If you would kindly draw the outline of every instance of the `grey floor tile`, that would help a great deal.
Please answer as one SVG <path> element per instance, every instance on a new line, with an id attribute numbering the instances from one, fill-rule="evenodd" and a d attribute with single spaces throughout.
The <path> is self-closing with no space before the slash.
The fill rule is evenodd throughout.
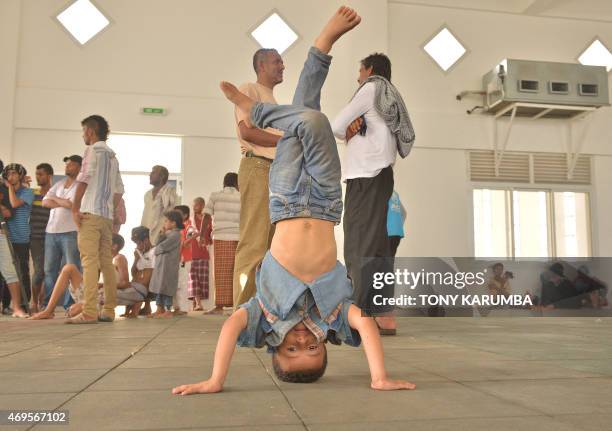
<path id="1" fill-rule="evenodd" d="M 569 379 L 480 382 L 469 382 L 464 384 L 502 399 L 549 415 L 572 414 L 604 414 L 612 411 L 612 379 L 604 378 L 589 378 L 585 379 Z"/>
<path id="2" fill-rule="evenodd" d="M 274 424 L 291 425 L 300 425 L 299 421 L 281 394 L 276 391 L 228 390 L 221 393 L 201 395 L 183 396 L 172 395 L 170 390 L 156 391 L 109 391 L 83 392 L 65 406 L 71 411 L 70 430 L 97 430 L 176 429 L 185 428 L 242 426 L 247 427 L 253 424 L 270 426 Z"/>

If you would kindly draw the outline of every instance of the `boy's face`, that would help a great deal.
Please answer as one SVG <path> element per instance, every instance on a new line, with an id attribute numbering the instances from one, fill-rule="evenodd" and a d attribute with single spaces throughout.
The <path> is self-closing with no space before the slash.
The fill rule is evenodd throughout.
<path id="1" fill-rule="evenodd" d="M 7 173 L 7 181 L 12 185 L 16 187 L 20 185 L 21 181 L 21 179 L 17 171 L 13 170 L 9 170 Z"/>
<path id="2" fill-rule="evenodd" d="M 176 224 L 174 222 L 167 218 L 164 218 L 164 222 L 163 226 L 166 231 L 168 231 L 176 228 Z"/>
<path id="3" fill-rule="evenodd" d="M 301 321 L 287 333 L 283 341 L 277 348 L 276 355 L 279 364 L 284 371 L 289 372 L 316 369 L 322 366 L 325 355 L 325 346 L 323 342 L 317 342 L 316 338 Z"/>

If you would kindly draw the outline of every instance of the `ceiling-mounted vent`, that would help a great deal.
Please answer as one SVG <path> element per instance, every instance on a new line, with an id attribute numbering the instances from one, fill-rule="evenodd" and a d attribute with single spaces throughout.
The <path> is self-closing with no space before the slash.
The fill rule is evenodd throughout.
<path id="1" fill-rule="evenodd" d="M 568 179 L 568 172 L 571 167 L 566 154 L 554 153 L 534 153 L 533 158 L 534 183 L 540 183 L 563 184 L 591 184 L 591 168 L 590 157 L 587 155 L 579 155 L 572 173 L 572 177 Z"/>
<path id="2" fill-rule="evenodd" d="M 530 183 L 529 155 L 525 153 L 506 152 L 502 160 L 499 170 L 499 176 L 495 176 L 495 160 L 493 151 L 471 151 L 469 160 L 470 166 L 470 175 L 471 181 L 496 181 L 511 182 Z"/>
<path id="3" fill-rule="evenodd" d="M 537 93 L 539 89 L 539 82 L 535 80 L 528 80 L 522 79 L 518 81 L 518 89 L 520 92 L 524 92 Z"/>
<path id="4" fill-rule="evenodd" d="M 580 85 L 579 83 L 579 94 L 583 96 L 597 96 L 598 94 L 598 85 L 596 84 L 585 84 L 581 83 Z"/>

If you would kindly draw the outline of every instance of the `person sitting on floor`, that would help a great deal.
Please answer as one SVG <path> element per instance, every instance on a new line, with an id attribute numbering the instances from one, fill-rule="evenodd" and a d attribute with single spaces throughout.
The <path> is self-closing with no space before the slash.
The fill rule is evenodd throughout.
<path id="1" fill-rule="evenodd" d="M 73 317 L 77 315 L 82 311 L 84 302 L 83 283 L 83 276 L 76 265 L 72 264 L 66 264 L 62 269 L 54 287 L 49 301 L 45 309 L 29 318 L 32 320 L 38 320 L 53 319 L 56 306 L 63 300 L 65 291 L 68 287 L 69 292 L 75 303 L 66 312 L 67 317 Z M 118 291 L 117 295 L 118 305 L 130 305 L 133 303 L 126 300 L 125 296 L 129 297 L 130 284 L 128 279 L 127 264 L 127 260 L 124 255 L 119 253 L 124 245 L 124 240 L 119 234 L 113 234 L 112 241 L 112 249 L 113 263 L 117 272 L 117 285 Z M 104 303 L 102 286 L 104 285 L 100 283 L 99 287 L 100 304 Z"/>
<path id="2" fill-rule="evenodd" d="M 305 383 L 316 381 L 324 374 L 327 362 L 326 341 L 358 347 L 362 339 L 370 370 L 371 388 L 378 390 L 414 389 L 415 385 L 405 381 L 389 379 L 385 370 L 382 343 L 374 318 L 362 316 L 362 310 L 350 301 L 352 290 L 345 267 L 337 261 L 337 250 L 333 227 L 341 221 L 342 196 L 338 150 L 328 119 L 320 112 L 321 90 L 331 62 L 329 51 L 338 38 L 359 24 L 361 19 L 354 10 L 342 6 L 330 20 L 310 50 L 299 80 L 292 105 L 283 106 L 257 103 L 229 83 L 223 82 L 220 87 L 228 99 L 250 115 L 251 124 L 260 128 L 273 127 L 286 132 L 277 147 L 276 157 L 270 172 L 270 216 L 276 228 L 270 251 L 266 255 L 256 275 L 256 296 L 240 306 L 224 323 L 215 352 L 212 376 L 206 381 L 174 388 L 173 394 L 214 393 L 222 390 L 236 344 L 247 347 L 267 347 L 273 352 L 272 363 L 277 377 L 286 382 Z"/>
<path id="3" fill-rule="evenodd" d="M 132 241 L 136 244 L 136 248 L 134 252 L 134 261 L 131 270 L 132 281 L 129 287 L 134 289 L 129 292 L 130 296 L 134 303 L 130 306 L 126 306 L 126 312 L 123 317 L 133 318 L 137 318 L 141 307 L 144 301 L 148 296 L 148 290 L 155 262 L 155 250 L 152 246 L 149 235 L 149 229 L 143 226 L 132 229 Z M 127 298 L 118 291 L 118 300 Z"/>

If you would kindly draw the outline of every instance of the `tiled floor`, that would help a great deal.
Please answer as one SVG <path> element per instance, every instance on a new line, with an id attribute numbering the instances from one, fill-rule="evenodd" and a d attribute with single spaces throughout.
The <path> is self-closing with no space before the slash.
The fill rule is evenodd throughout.
<path id="1" fill-rule="evenodd" d="M 520 430 L 555 431 L 612 429 L 612 318 L 400 318 L 398 336 L 384 338 L 387 367 L 392 376 L 416 381 L 418 390 L 386 393 L 370 390 L 368 370 L 362 349 L 329 346 L 329 363 L 326 375 L 316 384 L 301 385 L 278 382 L 271 376 L 270 359 L 265 351 L 238 349 L 223 393 L 178 398 L 169 392 L 173 386 L 206 378 L 210 371 L 216 338 L 224 317 L 195 315 L 164 321 L 145 319 L 75 327 L 62 324 L 62 320 L 37 322 L 0 318 L 0 410 L 55 409 L 70 411 L 69 426 L 36 426 L 36 430 L 185 430 L 208 429 L 241 430 L 409 430 L 413 431 L 464 430 Z M 26 426 L 0 426 L 1 429 L 32 429 Z"/>

